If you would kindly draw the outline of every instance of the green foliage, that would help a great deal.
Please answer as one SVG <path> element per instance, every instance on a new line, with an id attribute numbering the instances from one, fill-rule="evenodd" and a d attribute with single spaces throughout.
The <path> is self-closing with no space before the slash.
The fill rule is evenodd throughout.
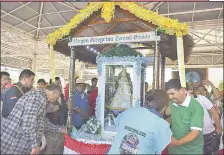
<path id="1" fill-rule="evenodd" d="M 135 57 L 140 56 L 142 57 L 143 55 L 135 50 L 136 49 L 132 49 L 130 46 L 123 44 L 120 45 L 112 49 L 107 51 L 100 54 L 100 56 L 107 57 L 111 57 L 115 56 L 120 57 L 130 56 L 134 56 Z"/>
<path id="2" fill-rule="evenodd" d="M 165 30 L 159 27 L 158 29 L 157 27 L 157 35 L 158 37 L 161 33 L 165 33 Z"/>

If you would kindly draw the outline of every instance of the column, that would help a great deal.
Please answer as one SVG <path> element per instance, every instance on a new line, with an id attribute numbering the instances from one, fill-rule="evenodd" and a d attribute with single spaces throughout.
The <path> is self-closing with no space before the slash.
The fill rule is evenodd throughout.
<path id="1" fill-rule="evenodd" d="M 153 70 L 153 89 L 159 89 L 159 72 L 160 68 L 159 70 L 160 66 L 160 53 L 158 49 L 157 41 L 156 40 L 154 54 Z"/>
<path id="2" fill-rule="evenodd" d="M 73 105 L 73 94 L 75 86 L 75 81 L 74 79 L 75 75 L 74 77 L 75 73 L 75 57 L 76 53 L 75 51 L 75 47 L 71 47 L 70 65 L 69 70 L 69 95 L 68 110 L 69 108 L 68 115 L 68 133 L 70 134 L 72 130 L 72 121 Z"/>
<path id="3" fill-rule="evenodd" d="M 161 78 L 160 82 L 161 88 L 163 90 L 165 90 L 165 59 L 166 57 L 165 56 L 161 56 L 161 68 L 160 66 L 161 70 L 161 73 L 160 80 Z"/>

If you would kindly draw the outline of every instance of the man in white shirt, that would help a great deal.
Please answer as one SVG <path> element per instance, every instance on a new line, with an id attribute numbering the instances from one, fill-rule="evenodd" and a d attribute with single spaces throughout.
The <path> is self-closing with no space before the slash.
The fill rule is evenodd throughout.
<path id="1" fill-rule="evenodd" d="M 204 126 L 203 130 L 204 140 L 204 154 L 211 154 L 217 151 L 218 151 L 219 144 L 221 133 L 222 135 L 222 129 L 218 112 L 216 110 L 214 107 L 212 102 L 204 96 L 200 95 L 195 95 L 191 89 L 188 90 L 189 95 L 190 95 L 194 98 L 200 103 L 203 108 L 204 112 Z M 216 129 L 213 124 L 213 120 L 214 120 L 216 127 Z"/>

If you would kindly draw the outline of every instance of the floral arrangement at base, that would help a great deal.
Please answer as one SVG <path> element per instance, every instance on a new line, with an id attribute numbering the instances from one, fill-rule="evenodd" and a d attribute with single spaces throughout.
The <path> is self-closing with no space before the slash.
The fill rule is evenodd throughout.
<path id="1" fill-rule="evenodd" d="M 99 122 L 97 118 L 93 116 L 94 117 L 90 117 L 88 121 L 80 128 L 79 133 L 80 131 L 80 130 L 86 133 L 95 134 L 100 134 L 101 130 L 100 122 Z"/>

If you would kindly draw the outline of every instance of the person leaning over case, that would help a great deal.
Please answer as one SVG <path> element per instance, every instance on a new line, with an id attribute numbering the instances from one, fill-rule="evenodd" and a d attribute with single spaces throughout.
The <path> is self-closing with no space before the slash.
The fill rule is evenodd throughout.
<path id="1" fill-rule="evenodd" d="M 62 89 L 58 86 L 53 84 L 46 87 L 45 90 L 40 90 L 30 91 L 21 97 L 18 101 L 6 120 L 1 129 L 1 154 L 40 154 L 40 144 L 42 140 L 44 130 L 49 130 L 49 131 L 66 133 L 67 131 L 66 127 L 61 127 L 53 124 L 45 117 L 46 105 L 50 102 L 55 102 L 59 97 Z"/>

